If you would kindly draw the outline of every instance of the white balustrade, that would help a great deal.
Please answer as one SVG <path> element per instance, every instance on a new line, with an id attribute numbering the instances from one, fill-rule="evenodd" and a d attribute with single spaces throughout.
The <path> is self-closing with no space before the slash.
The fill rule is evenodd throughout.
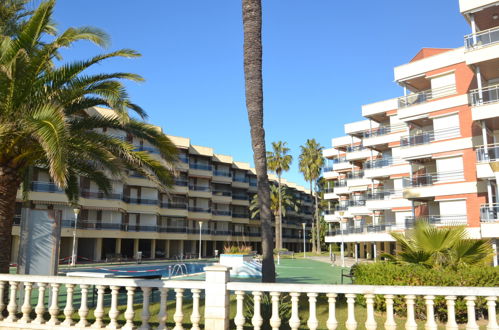
<path id="1" fill-rule="evenodd" d="M 466 302 L 467 329 L 478 329 L 477 315 L 483 315 L 489 319 L 478 322 L 490 329 L 498 329 L 496 310 L 496 302 L 499 295 L 499 287 L 418 287 L 304 284 L 239 282 L 229 282 L 228 271 L 217 265 L 212 271 L 217 272 L 216 280 L 195 281 L 145 280 L 110 278 L 86 278 L 55 276 L 37 276 L 0 274 L 0 311 L 7 308 L 5 320 L 0 318 L 0 328 L 60 329 L 87 328 L 135 329 L 134 319 L 136 315 L 134 304 L 142 305 L 140 330 L 151 329 L 151 321 L 157 321 L 159 330 L 166 330 L 168 293 L 171 288 L 175 293 L 174 330 L 183 330 L 184 315 L 183 308 L 185 291 L 192 293 L 192 306 L 189 329 L 230 329 L 228 313 L 231 295 L 236 301 L 236 312 L 233 327 L 239 330 L 249 321 L 255 329 L 261 329 L 265 323 L 277 330 L 287 321 L 291 329 L 297 329 L 305 325 L 310 329 L 334 329 L 339 328 L 356 329 L 361 318 L 356 317 L 355 299 L 359 295 L 364 296 L 366 316 L 364 325 L 367 330 L 382 326 L 386 329 L 396 329 L 394 310 L 394 300 L 396 296 L 404 298 L 407 312 L 405 329 L 416 329 L 424 324 L 425 329 L 437 329 L 435 306 L 436 299 L 444 298 L 447 306 L 447 316 L 446 329 L 459 329 L 456 320 L 456 300 Z M 346 298 L 347 318 L 341 325 L 336 318 L 336 307 L 338 296 Z M 374 299 L 384 299 L 386 307 L 385 319 L 376 321 L 374 311 Z M 291 314 L 289 320 L 282 320 L 279 311 L 286 295 L 291 296 Z M 246 294 L 253 294 L 253 318 L 247 321 L 244 316 L 244 300 Z M 426 309 L 426 320 L 416 321 L 415 308 L 416 299 L 425 301 Z M 126 288 L 126 309 L 124 313 L 118 297 Z M 89 292 L 93 292 L 96 287 L 96 304 L 89 307 Z M 153 289 L 160 292 L 160 301 L 151 301 Z M 209 286 L 212 299 L 206 299 L 202 293 Z M 263 308 L 272 312 L 268 319 L 263 319 Z M 204 299 L 204 319 L 200 312 L 201 299 Z M 80 305 L 75 307 L 74 297 L 79 293 Z M 90 325 L 87 319 L 90 313 L 96 320 Z M 323 300 L 327 298 L 327 306 L 317 306 Z M 73 319 L 77 307 L 79 321 Z M 50 318 L 47 322 L 43 315 L 48 311 Z M 33 298 L 37 299 L 36 307 L 30 304 Z M 479 314 L 476 313 L 477 300 L 481 309 Z M 50 300 L 46 299 L 46 290 L 50 290 Z M 308 309 L 308 320 L 302 315 Z M 33 306 L 36 317 L 32 320 Z M 301 307 L 299 301 L 301 294 L 303 299 Z M 104 301 L 109 303 L 108 307 L 104 308 Z M 328 315 L 324 315 L 318 315 L 319 310 Z"/>

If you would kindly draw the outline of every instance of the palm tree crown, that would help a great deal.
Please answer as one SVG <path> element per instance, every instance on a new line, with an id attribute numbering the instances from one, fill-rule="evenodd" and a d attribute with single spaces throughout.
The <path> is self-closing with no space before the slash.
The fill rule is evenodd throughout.
<path id="1" fill-rule="evenodd" d="M 282 209 L 282 215 L 286 217 L 286 209 L 292 209 L 298 212 L 299 206 L 298 202 L 291 193 L 288 188 L 283 186 L 280 190 L 281 190 L 281 200 L 283 208 Z M 270 186 L 271 208 L 273 214 L 277 218 L 279 210 L 279 187 L 275 185 L 271 184 Z M 253 218 L 260 214 L 260 210 L 258 196 L 255 194 L 250 202 L 249 208 L 251 212 L 251 217 Z"/>
<path id="2" fill-rule="evenodd" d="M 292 162 L 292 156 L 287 154 L 290 150 L 287 146 L 286 148 L 287 142 L 278 141 L 276 142 L 272 142 L 273 151 L 267 152 L 267 162 L 269 170 L 274 171 L 279 177 L 283 171 L 288 171 Z"/>
<path id="3" fill-rule="evenodd" d="M 456 268 L 462 265 L 472 265 L 490 262 L 493 253 L 490 241 L 483 239 L 469 239 L 467 235 L 466 228 L 462 226 L 440 228 L 429 224 L 427 221 L 421 220 L 416 222 L 414 229 L 409 231 L 404 234 L 400 233 L 391 233 L 392 237 L 400 244 L 402 251 L 396 256 L 384 254 L 381 256 L 395 262 L 402 263 L 419 264 L 428 267 L 449 267 Z"/>
<path id="4" fill-rule="evenodd" d="M 177 150 L 174 144 L 156 127 L 132 118 L 130 112 L 146 119 L 146 113 L 131 101 L 121 80 L 143 81 L 142 77 L 131 73 L 89 74 L 87 69 L 107 59 L 117 57 L 133 58 L 141 55 L 132 50 L 124 49 L 96 56 L 91 59 L 57 65 L 55 60 L 62 60 L 60 49 L 72 46 L 76 41 L 87 40 L 104 47 L 110 38 L 103 32 L 92 27 L 71 28 L 52 36 L 51 20 L 55 0 L 43 1 L 19 26 L 19 30 L 12 36 L 3 34 L 0 38 L 0 195 L 5 196 L 0 201 L 0 237 L 0 272 L 7 271 L 10 254 L 10 239 L 16 192 L 20 186 L 27 189 L 33 167 L 47 169 L 52 180 L 65 191 L 70 202 L 77 202 L 79 194 L 78 176 L 84 176 L 93 181 L 106 193 L 110 191 L 112 179 L 122 179 L 128 170 L 133 170 L 153 181 L 163 190 L 167 189 L 173 182 Z M 146 142 L 158 149 L 162 159 L 155 158 L 146 152 L 140 151 L 125 139 L 109 135 L 106 131 L 120 132 Z"/>

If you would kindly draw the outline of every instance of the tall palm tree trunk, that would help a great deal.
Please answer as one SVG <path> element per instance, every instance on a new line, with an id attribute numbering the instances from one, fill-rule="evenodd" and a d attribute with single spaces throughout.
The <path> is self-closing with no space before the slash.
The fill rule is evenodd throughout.
<path id="1" fill-rule="evenodd" d="M 12 232 L 12 226 L 15 213 L 15 204 L 17 192 L 21 181 L 15 170 L 7 166 L 0 165 L 0 273 L 9 273 L 9 267 L 11 258 Z"/>
<path id="2" fill-rule="evenodd" d="M 263 126 L 263 90 L 262 67 L 262 46 L 261 37 L 262 13 L 261 0 L 242 0 L 242 10 L 244 34 L 244 62 L 245 84 L 246 104 L 250 126 L 251 136 L 255 167 L 257 176 L 257 187 L 260 209 L 262 240 L 262 252 L 263 256 L 262 267 L 262 282 L 275 282 L 275 267 L 273 257 L 273 240 L 271 220 L 270 197 L 270 191 L 267 172 L 267 168 L 265 138 L 265 132 Z"/>
<path id="3" fill-rule="evenodd" d="M 315 213 L 316 227 L 316 252 L 320 254 L 321 252 L 321 248 L 320 225 L 320 221 L 318 203 L 318 199 L 317 194 L 314 194 L 315 200 Z"/>
<path id="4" fill-rule="evenodd" d="M 278 216 L 276 219 L 276 249 L 280 250 L 283 246 L 282 239 L 282 205 L 281 184 L 281 177 L 279 174 L 278 179 Z"/>
<path id="5" fill-rule="evenodd" d="M 312 221 L 311 240 L 312 238 L 312 251 L 315 252 L 316 252 L 317 248 L 316 250 L 315 228 L 314 221 Z M 312 195 L 312 181 L 309 182 L 310 186 L 310 191 Z"/>

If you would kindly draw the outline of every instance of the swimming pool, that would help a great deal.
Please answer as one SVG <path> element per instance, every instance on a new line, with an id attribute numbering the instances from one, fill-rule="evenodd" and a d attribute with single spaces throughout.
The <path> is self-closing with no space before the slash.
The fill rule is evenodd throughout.
<path id="1" fill-rule="evenodd" d="M 111 274 L 110 277 L 127 277 L 150 278 L 168 278 L 183 275 L 194 274 L 204 272 L 203 268 L 213 264 L 212 262 L 168 262 L 163 264 L 135 265 L 113 265 L 105 266 L 107 265 L 72 269 L 63 269 L 60 271 L 66 274 L 72 272 L 78 272 L 101 273 Z"/>

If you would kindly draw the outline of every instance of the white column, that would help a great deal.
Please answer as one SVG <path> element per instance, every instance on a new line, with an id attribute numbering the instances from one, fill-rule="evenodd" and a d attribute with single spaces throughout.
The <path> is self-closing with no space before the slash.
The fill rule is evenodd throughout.
<path id="1" fill-rule="evenodd" d="M 205 279 L 206 283 L 205 296 L 205 329 L 212 329 L 229 330 L 229 297 L 226 285 L 229 279 L 229 268 L 221 265 L 212 265 L 204 268 L 206 274 Z"/>
<path id="2" fill-rule="evenodd" d="M 377 257 L 377 243 L 375 242 L 372 243 L 373 249 L 373 260 L 376 261 Z"/>
<path id="3" fill-rule="evenodd" d="M 396 330 L 397 326 L 395 321 L 394 318 L 394 314 L 393 307 L 394 303 L 393 298 L 394 300 L 394 295 L 385 295 L 386 313 L 386 320 L 384 324 L 385 329 L 390 330 Z"/>
<path id="4" fill-rule="evenodd" d="M 354 244 L 355 261 L 357 264 L 358 260 L 358 244 L 356 241 Z"/>
<path id="5" fill-rule="evenodd" d="M 497 244 L 497 240 L 498 239 L 494 238 L 490 241 L 492 241 L 492 247 L 494 255 L 493 258 L 493 263 L 494 267 L 498 266 L 498 261 Z"/>
<path id="6" fill-rule="evenodd" d="M 9 281 L 10 289 L 9 302 L 7 306 L 8 316 L 6 320 L 8 322 L 13 322 L 17 321 L 17 319 L 16 315 L 18 306 L 17 303 L 16 297 L 18 282 L 11 281 L 10 283 Z"/>
<path id="7" fill-rule="evenodd" d="M 151 288 L 147 287 L 142 287 L 143 295 L 143 307 L 141 315 L 141 321 L 142 321 L 140 329 L 145 330 L 146 330 L 150 329 L 149 322 L 150 316 L 149 304 L 150 306 L 150 298 Z"/>
<path id="8" fill-rule="evenodd" d="M 21 310 L 23 314 L 22 318 L 18 321 L 21 323 L 27 323 L 31 322 L 30 313 L 32 309 L 31 304 L 31 299 L 32 283 L 28 282 L 27 281 L 24 285 L 25 292 L 24 297 L 23 306 L 22 304 Z"/>
<path id="9" fill-rule="evenodd" d="M 94 311 L 95 321 L 92 325 L 92 328 L 101 328 L 105 325 L 104 324 L 102 319 L 104 315 L 104 298 L 105 286 L 100 285 L 96 287 L 97 289 L 97 305 Z"/>
<path id="10" fill-rule="evenodd" d="M 103 239 L 101 238 L 95 238 L 94 253 L 93 257 L 94 261 L 100 261 L 102 257 L 102 245 Z"/>
<path id="11" fill-rule="evenodd" d="M 183 295 L 184 289 L 180 288 L 173 289 L 176 293 L 176 307 L 173 319 L 175 323 L 175 328 L 174 326 L 173 330 L 183 330 L 183 329 L 182 325 L 184 316 L 182 307 L 183 305 Z"/>
<path id="12" fill-rule="evenodd" d="M 427 312 L 426 317 L 427 317 L 427 321 L 425 325 L 425 329 L 428 330 L 433 330 L 437 329 L 437 323 L 435 322 L 434 309 L 434 301 L 435 297 L 430 295 L 426 296 L 424 296 Z"/>
<path id="13" fill-rule="evenodd" d="M 132 258 L 137 258 L 137 253 L 139 250 L 139 239 L 134 239 L 133 246 L 133 254 Z"/>
<path id="14" fill-rule="evenodd" d="M 119 315 L 118 304 L 118 296 L 120 287 L 118 286 L 110 286 L 111 291 L 111 305 L 108 313 L 110 321 L 108 325 L 107 326 L 108 329 L 118 329 L 119 325 L 117 319 Z"/>
<path id="15" fill-rule="evenodd" d="M 270 324 L 273 330 L 277 330 L 279 329 L 281 325 L 281 321 L 279 315 L 279 299 L 280 293 L 278 292 L 270 292 L 271 299 L 272 305 L 272 315 L 270 320 Z"/>
<path id="16" fill-rule="evenodd" d="M 252 292 L 254 303 L 253 312 L 253 316 L 251 320 L 252 325 L 254 330 L 260 330 L 263 323 L 263 319 L 261 315 L 261 300 L 262 292 L 257 291 L 253 291 L 255 292 Z"/>
<path id="17" fill-rule="evenodd" d="M 307 295 L 309 298 L 309 318 L 307 322 L 307 326 L 312 330 L 316 330 L 318 326 L 318 321 L 316 315 L 316 303 L 318 294 L 316 293 L 308 293 Z"/>
<path id="18" fill-rule="evenodd" d="M 366 300 L 367 318 L 365 324 L 366 329 L 369 330 L 376 330 L 377 328 L 377 324 L 374 317 L 374 295 L 372 294 L 365 294 L 364 296 Z"/>
<path id="19" fill-rule="evenodd" d="M 347 297 L 348 317 L 346 321 L 345 326 L 348 330 L 355 330 L 357 327 L 357 323 L 355 319 L 355 299 L 356 295 L 354 294 L 345 294 L 346 299 Z"/>
<path id="20" fill-rule="evenodd" d="M 88 326 L 88 322 L 86 318 L 87 318 L 89 311 L 87 304 L 88 298 L 88 288 L 91 286 L 89 285 L 82 284 L 81 286 L 80 284 L 81 292 L 81 300 L 80 307 L 78 311 L 78 314 L 80 318 L 79 322 L 77 323 L 77 327 L 84 327 Z"/>
<path id="21" fill-rule="evenodd" d="M 67 295 L 66 304 L 64 311 L 65 319 L 62 325 L 69 326 L 71 326 L 75 323 L 72 319 L 72 315 L 74 311 L 73 302 L 73 296 L 75 284 L 66 284 Z"/>
<path id="22" fill-rule="evenodd" d="M 300 324 L 298 305 L 300 293 L 295 292 L 291 292 L 293 293 L 290 293 L 292 306 L 291 307 L 291 316 L 289 320 L 289 325 L 292 330 L 296 330 L 299 328 Z"/>
<path id="23" fill-rule="evenodd" d="M 457 298 L 456 296 L 446 296 L 445 299 L 446 299 L 447 311 L 447 319 L 446 330 L 454 330 L 458 329 L 458 326 L 456 322 L 455 313 L 455 302 Z"/>
<path id="24" fill-rule="evenodd" d="M 328 330 L 333 330 L 337 328 L 338 323 L 336 319 L 335 307 L 337 294 L 333 293 L 327 293 L 329 308 L 329 316 L 326 324 L 328 328 Z"/>
<path id="25" fill-rule="evenodd" d="M 479 329 L 479 328 L 476 322 L 475 307 L 475 303 L 476 297 L 474 296 L 467 296 L 465 297 L 467 308 L 467 313 L 468 321 L 466 327 L 466 329 Z"/>
<path id="26" fill-rule="evenodd" d="M 162 330 L 166 329 L 167 313 L 167 302 L 168 288 L 161 288 L 160 291 L 160 309 L 157 316 L 158 320 L 158 325 L 157 330 Z"/>
<path id="27" fill-rule="evenodd" d="M 201 319 L 201 315 L 199 309 L 199 303 L 201 290 L 199 289 L 191 289 L 193 300 L 192 311 L 190 319 L 192 324 L 192 326 L 191 330 L 200 330 L 199 323 Z"/>
<path id="28" fill-rule="evenodd" d="M 122 329 L 134 329 L 135 327 L 133 321 L 135 314 L 133 306 L 134 300 L 134 295 L 135 287 L 126 287 L 127 293 L 127 306 L 126 310 L 124 314 L 126 320 L 126 324 L 125 325 Z"/>
<path id="29" fill-rule="evenodd" d="M 499 328 L 496 317 L 496 305 L 495 301 L 497 300 L 497 297 L 493 296 L 489 296 L 491 297 L 486 297 L 488 309 L 488 322 L 487 329 L 490 330 L 495 329 L 493 330 L 499 329 Z"/>
<path id="30" fill-rule="evenodd" d="M 413 295 L 406 295 L 405 297 L 407 309 L 407 319 L 405 327 L 408 330 L 414 329 L 415 330 L 417 329 L 417 324 L 415 320 L 415 309 L 414 311 L 415 299 L 416 297 Z"/>
<path id="31" fill-rule="evenodd" d="M 237 291 L 235 292 L 236 296 L 236 314 L 234 320 L 235 325 L 237 330 L 243 330 L 243 327 L 245 323 L 245 319 L 243 309 L 244 309 L 243 305 L 244 301 L 244 291 Z"/>
<path id="32" fill-rule="evenodd" d="M 479 98 L 478 102 L 480 105 L 483 101 L 483 94 L 482 77 L 479 65 L 475 67 L 475 71 L 477 82 L 478 93 Z"/>
<path id="33" fill-rule="evenodd" d="M 156 239 L 152 239 L 151 242 L 151 253 L 150 257 L 151 259 L 155 259 L 156 249 Z"/>
<path id="34" fill-rule="evenodd" d="M 52 291 L 51 304 L 49 308 L 49 312 L 51 316 L 48 322 L 49 325 L 58 325 L 61 323 L 60 322 L 57 318 L 59 312 L 58 301 L 58 295 L 60 284 L 56 283 L 52 283 L 51 285 Z"/>
<path id="35" fill-rule="evenodd" d="M 46 284 L 44 283 L 37 283 L 38 289 L 38 300 L 37 304 L 35 308 L 36 317 L 34 321 L 31 323 L 37 324 L 41 324 L 45 323 L 43 316 L 45 312 L 45 307 L 44 303 L 45 293 Z M 3 298 L 3 295 L 1 295 L 0 298 Z"/>

